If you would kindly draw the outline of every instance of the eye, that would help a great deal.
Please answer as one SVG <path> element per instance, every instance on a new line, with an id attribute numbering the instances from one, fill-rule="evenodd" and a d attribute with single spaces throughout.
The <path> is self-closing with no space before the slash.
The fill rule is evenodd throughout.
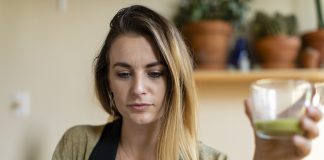
<path id="1" fill-rule="evenodd" d="M 131 73 L 129 72 L 119 72 L 118 71 L 117 76 L 122 79 L 126 79 L 131 77 Z"/>
<path id="2" fill-rule="evenodd" d="M 151 71 L 153 72 L 149 72 L 148 75 L 152 78 L 158 78 L 162 76 L 163 74 L 163 72 L 161 71 Z"/>

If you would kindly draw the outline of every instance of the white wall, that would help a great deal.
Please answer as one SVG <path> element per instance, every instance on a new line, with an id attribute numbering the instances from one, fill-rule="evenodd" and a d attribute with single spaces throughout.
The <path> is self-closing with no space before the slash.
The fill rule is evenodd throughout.
<path id="1" fill-rule="evenodd" d="M 241 83 L 237 84 L 229 82 L 230 83 L 210 83 L 198 83 L 198 87 L 200 102 L 199 114 L 200 130 L 200 134 L 201 140 L 214 148 L 219 150 L 229 155 L 232 160 L 247 160 L 252 159 L 254 147 L 253 134 L 250 124 L 244 112 L 243 101 L 248 95 L 248 83 Z"/>
<path id="2" fill-rule="evenodd" d="M 149 0 L 105 0 L 68 0 L 68 9 L 64 12 L 58 12 L 55 0 L 0 0 L 0 136 L 0 151 L 1 159 L 12 160 L 40 160 L 49 159 L 58 140 L 66 129 L 77 124 L 103 124 L 108 117 L 99 106 L 95 98 L 93 90 L 92 62 L 99 50 L 108 30 L 108 22 L 119 8 L 132 4 L 144 4 L 170 18 L 174 13 L 178 0 L 153 1 Z M 252 156 L 253 146 L 252 135 L 242 108 L 242 99 L 247 96 L 246 85 L 238 86 L 233 85 L 227 91 L 223 92 L 226 88 L 222 85 L 215 84 L 213 87 L 200 85 L 201 107 L 199 111 L 200 119 L 200 136 L 203 141 L 212 146 L 229 154 L 232 159 L 248 159 Z M 282 1 L 254 0 L 252 9 L 261 8 L 266 9 L 270 12 L 279 8 L 286 12 L 300 10 L 299 15 L 304 18 L 303 29 L 314 27 L 311 12 L 300 6 L 308 6 L 309 1 L 293 0 Z M 17 117 L 12 112 L 10 96 L 16 91 L 28 91 L 31 95 L 31 115 L 24 117 Z"/>

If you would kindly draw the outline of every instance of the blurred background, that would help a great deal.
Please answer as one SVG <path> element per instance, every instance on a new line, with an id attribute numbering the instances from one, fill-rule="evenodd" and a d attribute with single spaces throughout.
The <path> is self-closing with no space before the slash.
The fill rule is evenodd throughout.
<path id="1" fill-rule="evenodd" d="M 146 5 L 172 21 L 179 11 L 179 7 L 187 2 L 183 0 L 165 0 L 161 1 L 145 0 L 0 0 L 0 150 L 1 160 L 41 160 L 50 159 L 56 145 L 64 132 L 69 128 L 78 124 L 88 124 L 97 125 L 106 123 L 107 115 L 100 106 L 94 94 L 93 69 L 93 60 L 98 53 L 109 29 L 109 22 L 113 16 L 120 8 L 135 4 Z M 199 116 L 199 131 L 200 139 L 207 144 L 227 154 L 233 159 L 252 159 L 254 146 L 252 131 L 243 110 L 243 99 L 249 96 L 249 85 L 251 80 L 246 81 L 239 78 L 234 80 L 203 80 L 197 81 L 200 101 Z M 317 26 L 315 1 L 295 0 L 253 0 L 248 4 L 249 8 L 245 13 L 244 23 L 252 20 L 256 12 L 260 10 L 268 14 L 273 14 L 277 12 L 288 14 L 293 14 L 298 18 L 298 35 L 317 30 Z M 318 160 L 322 158 L 320 149 L 324 147 L 324 140 L 323 135 L 313 142 L 314 148 L 307 160 Z M 230 62 L 226 61 L 225 71 L 216 70 L 212 72 L 229 72 L 238 68 L 237 66 L 230 66 Z M 234 35 L 231 39 L 229 47 L 235 48 L 236 38 L 243 34 L 234 31 Z M 252 66 L 253 56 L 248 52 L 249 64 L 247 69 L 260 68 L 258 64 Z M 317 76 L 324 75 L 320 66 L 315 66 Z M 320 126 L 323 134 L 324 125 L 322 120 Z M 324 81 L 324 77 L 320 77 L 315 80 Z M 309 71 L 304 69 L 302 74 Z"/>

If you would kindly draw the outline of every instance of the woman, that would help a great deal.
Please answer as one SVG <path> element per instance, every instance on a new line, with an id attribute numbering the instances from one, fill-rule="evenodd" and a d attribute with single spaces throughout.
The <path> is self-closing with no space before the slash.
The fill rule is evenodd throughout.
<path id="1" fill-rule="evenodd" d="M 76 126 L 67 131 L 59 143 L 53 155 L 53 160 L 70 159 L 85 159 L 98 160 L 102 159 L 135 160 L 176 160 L 180 159 L 187 160 L 226 160 L 227 156 L 197 141 L 196 116 L 197 98 L 193 76 L 192 61 L 185 44 L 176 28 L 167 20 L 155 12 L 143 6 L 135 5 L 121 10 L 115 15 L 110 24 L 111 28 L 101 51 L 96 60 L 95 77 L 97 95 L 103 107 L 110 115 L 112 120 L 104 126 Z M 273 160 L 285 156 L 286 159 L 293 159 L 305 157 L 309 152 L 308 144 L 310 140 L 318 135 L 318 130 L 315 124 L 321 117 L 319 110 L 312 111 L 308 113 L 307 124 L 302 126 L 307 132 L 308 137 L 299 137 L 285 143 L 256 139 L 256 153 L 254 159 L 262 159 L 269 158 Z M 282 152 L 275 152 L 273 146 L 278 147 L 284 146 Z M 248 117 L 250 115 L 247 101 L 246 105 Z M 288 148 L 285 144 L 291 144 Z"/>

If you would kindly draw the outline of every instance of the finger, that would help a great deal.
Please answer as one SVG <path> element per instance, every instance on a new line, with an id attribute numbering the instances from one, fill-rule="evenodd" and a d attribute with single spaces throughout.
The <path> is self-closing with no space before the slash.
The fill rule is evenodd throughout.
<path id="1" fill-rule="evenodd" d="M 323 116 L 323 113 L 321 112 L 319 108 L 315 107 L 307 107 L 307 116 L 309 117 L 316 122 L 319 122 Z"/>
<path id="2" fill-rule="evenodd" d="M 297 156 L 301 158 L 306 156 L 310 153 L 311 149 L 311 146 L 310 141 L 301 136 L 296 135 L 296 136 L 293 137 L 293 143 L 295 146 L 295 152 Z"/>
<path id="3" fill-rule="evenodd" d="M 306 138 L 313 139 L 319 136 L 319 130 L 315 122 L 311 119 L 307 117 L 303 117 L 305 118 L 302 118 L 301 122 L 301 126 L 302 128 L 305 132 L 305 134 L 304 134 Z"/>

